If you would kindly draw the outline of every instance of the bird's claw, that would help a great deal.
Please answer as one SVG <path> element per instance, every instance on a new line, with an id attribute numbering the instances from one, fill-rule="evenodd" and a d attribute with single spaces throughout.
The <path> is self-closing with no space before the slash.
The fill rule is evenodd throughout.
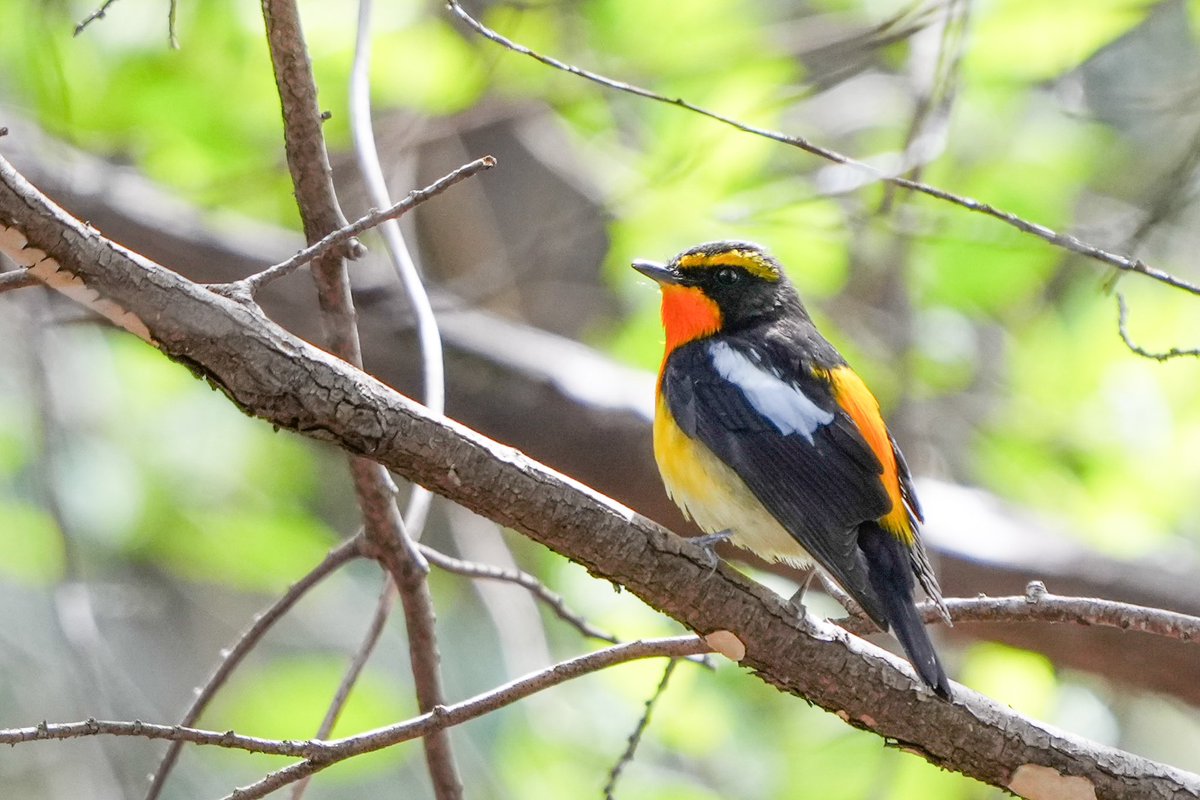
<path id="1" fill-rule="evenodd" d="M 795 611 L 798 618 L 802 619 L 806 616 L 807 610 L 803 598 L 818 570 L 815 566 L 810 566 L 807 570 L 806 576 L 799 586 L 794 594 L 789 598 L 788 603 Z"/>
<path id="2" fill-rule="evenodd" d="M 704 553 L 710 569 L 709 576 L 715 571 L 720 562 L 720 558 L 716 552 L 716 546 L 730 538 L 733 534 L 732 530 L 728 529 L 717 533 L 692 538 L 690 541 L 701 549 Z"/>

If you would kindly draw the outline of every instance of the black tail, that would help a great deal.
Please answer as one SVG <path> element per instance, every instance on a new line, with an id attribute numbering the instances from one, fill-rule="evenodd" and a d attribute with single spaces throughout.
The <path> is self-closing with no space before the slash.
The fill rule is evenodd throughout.
<path id="1" fill-rule="evenodd" d="M 873 522 L 860 525 L 858 542 L 868 566 L 868 580 L 879 600 L 888 626 L 900 642 L 911 663 L 924 682 L 939 696 L 949 701 L 952 697 L 950 683 L 941 665 L 924 625 L 915 608 L 913 596 L 914 576 L 907 548 L 894 536 Z"/>

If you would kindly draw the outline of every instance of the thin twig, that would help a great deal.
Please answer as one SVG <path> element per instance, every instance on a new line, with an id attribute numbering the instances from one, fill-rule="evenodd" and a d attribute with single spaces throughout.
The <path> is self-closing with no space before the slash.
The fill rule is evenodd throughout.
<path id="1" fill-rule="evenodd" d="M 319 740 L 328 739 L 364 667 L 377 646 L 387 622 L 396 606 L 397 590 L 394 581 L 386 574 L 371 623 L 347 668 L 314 738 Z M 312 777 L 307 775 L 295 785 L 292 794 L 293 800 L 301 800 Z"/>
<path id="2" fill-rule="evenodd" d="M 286 260 L 232 284 L 225 285 L 231 287 L 243 287 L 253 294 L 269 282 L 285 276 L 358 235 L 385 222 L 396 218 L 461 181 L 495 165 L 497 160 L 491 156 L 485 156 L 462 166 L 422 189 L 412 191 L 404 199 L 381 211 L 373 209 L 353 223 L 338 229 Z"/>
<path id="3" fill-rule="evenodd" d="M 710 652 L 703 640 L 693 634 L 676 637 L 642 640 L 617 645 L 570 659 L 452 705 L 444 706 L 406 721 L 358 735 L 330 741 L 285 739 L 280 740 L 192 728 L 184 725 L 165 725 L 140 721 L 112 721 L 91 719 L 69 723 L 43 723 L 20 728 L 0 729 L 0 744 L 14 746 L 30 742 L 109 736 L 160 739 L 236 749 L 254 753 L 309 759 L 279 771 L 250 787 L 236 791 L 228 797 L 248 800 L 294 782 L 303 767 L 305 774 L 310 774 L 349 758 L 429 735 L 435 731 L 458 725 L 512 704 L 533 694 L 582 676 L 626 662 L 655 657 L 679 658 Z M 273 781 L 270 789 L 264 785 L 267 780 Z"/>
<path id="4" fill-rule="evenodd" d="M 1031 593 L 1024 596 L 964 598 L 947 599 L 945 603 L 954 622 L 1063 622 L 1110 627 L 1156 635 L 1187 642 L 1200 641 L 1200 618 L 1166 610 L 1094 598 L 1080 598 Z M 849 618 L 836 621 L 838 625 L 857 635 L 875 632 L 875 625 Z M 927 624 L 942 618 L 933 603 L 924 602 L 919 605 L 919 610 Z"/>
<path id="5" fill-rule="evenodd" d="M 710 652 L 711 648 L 700 638 L 693 635 L 638 641 L 616 645 L 562 662 L 456 704 L 436 708 L 415 718 L 362 735 L 328 742 L 316 759 L 307 759 L 279 770 L 251 785 L 234 791 L 223 800 L 254 800 L 346 759 L 420 737 L 427 737 L 431 732 L 457 725 L 504 707 L 538 692 L 584 675 L 629 661 L 654 657 L 678 658 Z"/>
<path id="6" fill-rule="evenodd" d="M 572 65 L 542 54 L 509 39 L 484 25 L 466 12 L 456 0 L 446 0 L 447 8 L 480 35 L 514 52 L 525 55 L 553 68 L 572 74 L 608 88 L 682 108 L 751 134 L 792 146 L 837 164 L 852 168 L 861 175 L 859 185 L 874 181 L 882 181 L 932 197 L 996 219 L 1024 232 L 1071 251 L 1110 265 L 1120 270 L 1137 273 L 1190 293 L 1200 295 L 1200 286 L 1145 264 L 1140 260 L 1113 253 L 1085 242 L 1072 235 L 1061 233 L 975 199 L 897 175 L 885 173 L 875 167 L 803 138 L 751 125 L 691 103 L 681 98 L 673 98 Z"/>
<path id="7" fill-rule="evenodd" d="M 184 728 L 196 722 L 216 693 L 226 682 L 233 671 L 261 640 L 268 630 L 310 590 L 331 573 L 351 560 L 362 555 L 364 536 L 361 531 L 331 550 L 320 563 L 295 583 L 269 607 L 255 617 L 251 625 L 240 635 L 232 648 L 223 652 L 221 661 L 203 686 L 198 690 L 192 703 L 177 727 Z M 170 773 L 178 757 L 184 739 L 180 739 L 170 746 L 160 762 L 146 796 L 146 800 L 157 800 Z"/>
<path id="8" fill-rule="evenodd" d="M 1173 347 L 1166 351 L 1155 352 L 1147 350 L 1133 341 L 1127 329 L 1128 308 L 1123 294 L 1117 293 L 1118 312 L 1119 316 L 1118 323 L 1119 334 L 1127 348 L 1136 354 L 1146 358 L 1164 362 L 1170 359 L 1180 357 L 1200 357 L 1200 348 L 1184 349 Z"/>
<path id="9" fill-rule="evenodd" d="M 626 749 L 610 771 L 608 779 L 603 789 L 604 797 L 608 800 L 614 800 L 614 792 L 617 781 L 625 767 L 632 762 L 643 735 L 648 726 L 653 708 L 665 691 L 672 673 L 679 662 L 678 658 L 673 658 L 668 661 L 661 679 L 652 695 L 645 703 L 644 711 L 633 731 L 628 738 Z"/>
<path id="10" fill-rule="evenodd" d="M 548 588 L 535 577 L 521 570 L 509 570 L 493 565 L 456 559 L 421 543 L 422 552 L 430 563 L 446 571 L 474 578 L 510 582 L 528 590 L 535 598 L 545 604 L 561 619 L 574 627 L 585 636 L 615 644 L 619 642 L 616 637 L 594 626 L 584 617 L 568 608 L 563 598 Z"/>
<path id="11" fill-rule="evenodd" d="M 202 745 L 222 747 L 260 754 L 306 758 L 319 758 L 329 748 L 325 742 L 298 740 L 274 740 L 237 734 L 233 731 L 222 732 L 199 729 L 181 725 L 166 725 L 139 721 L 116 721 L 89 719 L 80 722 L 62 723 L 43 722 L 33 726 L 0 730 L 0 744 L 13 746 L 27 742 L 74 739 L 104 735 L 154 740 L 163 739 L 181 745 L 188 742 Z"/>
<path id="12" fill-rule="evenodd" d="M 38 285 L 40 282 L 30 275 L 27 269 L 18 269 L 11 271 L 0 273 L 0 293 L 17 290 L 31 286 Z"/>
<path id="13" fill-rule="evenodd" d="M 94 22 L 105 17 L 108 10 L 117 0 L 105 0 L 102 4 L 76 25 L 73 35 L 77 37 L 82 34 L 84 30 Z"/>

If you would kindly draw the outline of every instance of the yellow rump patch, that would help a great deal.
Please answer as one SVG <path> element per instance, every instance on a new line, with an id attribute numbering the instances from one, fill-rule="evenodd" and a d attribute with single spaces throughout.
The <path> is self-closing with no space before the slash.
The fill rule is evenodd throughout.
<path id="1" fill-rule="evenodd" d="M 762 252 L 746 249 L 733 249 L 710 253 L 699 252 L 687 254 L 679 258 L 678 265 L 681 269 L 726 267 L 739 267 L 745 269 L 752 274 L 771 282 L 776 282 L 781 278 L 778 269 Z"/>
<path id="2" fill-rule="evenodd" d="M 835 400 L 851 417 L 863 437 L 884 468 L 880 477 L 892 505 L 890 511 L 878 520 L 880 524 L 907 544 L 912 544 L 914 532 L 908 510 L 903 500 L 896 457 L 888 431 L 881 415 L 878 402 L 859 376 L 848 365 L 830 370 L 813 370 L 819 377 L 823 377 L 831 383 Z"/>

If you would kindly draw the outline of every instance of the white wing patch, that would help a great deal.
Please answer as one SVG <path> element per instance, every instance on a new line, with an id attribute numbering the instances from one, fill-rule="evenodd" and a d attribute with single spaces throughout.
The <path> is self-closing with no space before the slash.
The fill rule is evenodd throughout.
<path id="1" fill-rule="evenodd" d="M 721 376 L 739 388 L 753 408 L 767 419 L 784 435 L 799 433 L 812 443 L 813 435 L 818 428 L 833 421 L 834 415 L 818 406 L 797 386 L 762 368 L 743 353 L 721 340 L 709 345 L 713 366 Z"/>

